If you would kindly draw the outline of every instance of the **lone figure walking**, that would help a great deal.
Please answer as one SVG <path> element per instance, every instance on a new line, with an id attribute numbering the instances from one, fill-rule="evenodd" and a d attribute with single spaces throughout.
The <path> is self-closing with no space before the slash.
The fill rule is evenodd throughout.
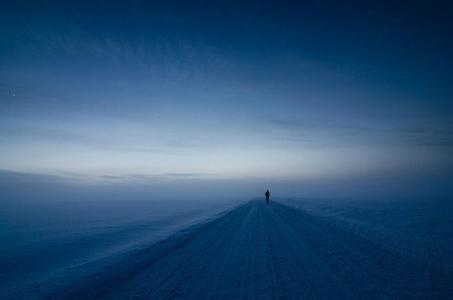
<path id="1" fill-rule="evenodd" d="M 266 203 L 267 204 L 269 204 L 269 200 L 270 194 L 269 190 L 267 189 L 265 193 Z"/>

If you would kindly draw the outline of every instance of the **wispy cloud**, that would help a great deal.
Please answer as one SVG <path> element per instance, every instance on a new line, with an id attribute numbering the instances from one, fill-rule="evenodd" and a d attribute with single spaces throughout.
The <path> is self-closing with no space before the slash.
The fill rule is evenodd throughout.
<path id="1" fill-rule="evenodd" d="M 170 178 L 196 178 L 205 177 L 214 176 L 217 174 L 211 173 L 164 173 L 163 176 Z"/>
<path id="2" fill-rule="evenodd" d="M 321 144 L 325 145 L 332 144 L 365 143 L 368 145 L 372 145 L 376 143 L 390 144 L 404 144 L 416 146 L 437 147 L 453 147 L 453 131 L 440 129 L 423 128 L 419 127 L 405 128 L 376 128 L 361 126 L 349 126 L 325 124 L 327 125 L 315 124 L 296 120 L 276 119 L 267 120 L 268 125 L 276 130 L 281 135 L 274 135 L 274 138 L 298 143 L 313 144 Z"/>
<path id="3" fill-rule="evenodd" d="M 130 181 L 156 181 L 171 180 L 176 179 L 174 180 L 193 179 L 203 179 L 215 177 L 217 175 L 214 173 L 192 173 L 183 172 L 179 173 L 169 173 L 147 174 L 136 174 L 114 175 L 102 175 L 98 177 L 100 178 L 109 180 Z"/>
<path id="4" fill-rule="evenodd" d="M 0 170 L 0 184 L 19 183 L 59 183 L 68 182 L 70 176 L 65 176 L 61 175 L 61 176 L 49 174 L 39 173 L 20 172 L 16 171 L 4 170 Z"/>
<path id="5" fill-rule="evenodd" d="M 28 126 L 6 126 L 7 130 L 3 127 L 4 130 L 0 131 L 0 138 L 5 139 L 21 140 L 48 141 L 60 144 L 81 146 L 86 148 L 112 152 L 141 153 L 155 153 L 176 154 L 178 149 L 184 149 L 197 147 L 191 139 L 186 142 L 182 139 L 175 141 L 168 139 L 164 139 L 151 143 L 144 136 L 142 142 L 130 143 L 126 143 L 123 141 L 119 141 L 113 138 L 96 136 L 87 134 L 77 133 L 73 131 L 63 129 L 39 127 L 39 126 L 32 127 Z"/>
<path id="6" fill-rule="evenodd" d="M 136 173 L 115 175 L 117 174 L 103 174 L 99 172 L 98 174 L 78 172 L 54 172 L 50 173 L 42 172 L 28 172 L 8 170 L 0 170 L 0 183 L 5 184 L 27 184 L 31 183 L 35 184 L 56 183 L 91 183 L 114 182 L 135 183 L 145 182 L 149 183 L 170 180 L 201 179 L 213 178 L 217 175 L 213 173 L 172 173 L 142 174 Z"/>

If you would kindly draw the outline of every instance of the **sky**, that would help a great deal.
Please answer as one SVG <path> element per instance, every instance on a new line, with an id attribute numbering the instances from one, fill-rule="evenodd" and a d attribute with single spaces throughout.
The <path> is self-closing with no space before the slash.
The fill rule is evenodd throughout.
<path id="1" fill-rule="evenodd" d="M 4 1 L 0 15 L 0 176 L 2 184 L 13 188 L 53 184 L 155 186 L 171 193 L 178 189 L 198 194 L 201 189 L 251 195 L 269 187 L 281 195 L 304 195 L 419 194 L 452 194 L 448 184 L 453 177 L 453 39 L 453 5 L 446 1 L 290 1 Z"/>

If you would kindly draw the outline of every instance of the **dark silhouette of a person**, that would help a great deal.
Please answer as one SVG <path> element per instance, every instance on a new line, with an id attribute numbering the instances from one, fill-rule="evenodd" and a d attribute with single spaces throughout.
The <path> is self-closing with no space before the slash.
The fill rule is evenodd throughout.
<path id="1" fill-rule="evenodd" d="M 269 204 L 270 193 L 268 189 L 267 189 L 265 193 L 266 203 L 267 204 Z"/>

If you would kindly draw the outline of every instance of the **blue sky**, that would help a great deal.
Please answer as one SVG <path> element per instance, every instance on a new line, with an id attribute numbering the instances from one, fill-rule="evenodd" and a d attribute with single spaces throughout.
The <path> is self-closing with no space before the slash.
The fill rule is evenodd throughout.
<path id="1" fill-rule="evenodd" d="M 380 180 L 436 182 L 452 173 L 453 119 L 452 83 L 453 74 L 452 8 L 447 1 L 399 3 L 383 1 L 377 4 L 324 2 L 317 3 L 301 2 L 166 1 L 117 3 L 110 1 L 10 1 L 1 11 L 0 80 L 0 168 L 4 178 L 17 178 L 17 174 L 31 174 L 81 183 L 179 181 L 201 182 L 224 181 L 271 185 L 277 181 L 283 187 L 335 185 L 341 186 L 359 179 L 365 189 Z"/>

